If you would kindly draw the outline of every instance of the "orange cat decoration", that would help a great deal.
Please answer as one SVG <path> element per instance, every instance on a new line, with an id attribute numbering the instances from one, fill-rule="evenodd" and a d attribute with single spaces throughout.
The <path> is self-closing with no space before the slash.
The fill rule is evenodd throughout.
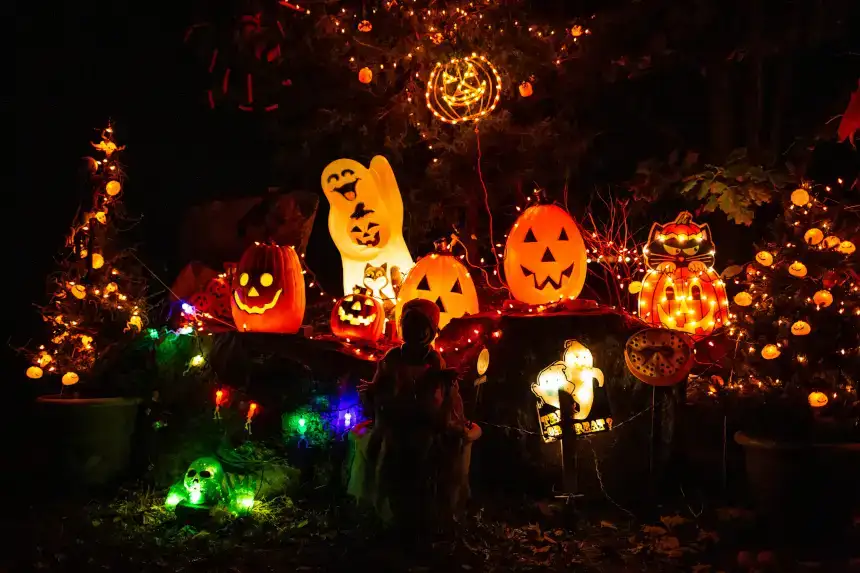
<path id="1" fill-rule="evenodd" d="M 724 283 L 713 268 L 715 251 L 711 233 L 707 224 L 700 225 L 692 221 L 692 215 L 688 212 L 681 212 L 674 222 L 662 225 L 656 222 L 651 228 L 647 245 L 643 250 L 645 263 L 648 268 L 639 297 L 639 315 L 645 321 L 651 324 L 685 332 L 697 338 L 708 335 L 717 327 L 729 324 L 728 301 Z"/>

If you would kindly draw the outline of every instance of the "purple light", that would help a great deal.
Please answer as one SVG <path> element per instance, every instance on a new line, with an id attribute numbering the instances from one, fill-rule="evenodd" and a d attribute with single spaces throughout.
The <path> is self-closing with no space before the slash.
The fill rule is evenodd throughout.
<path id="1" fill-rule="evenodd" d="M 187 303 L 183 302 L 181 306 L 182 310 L 187 314 L 189 314 L 193 315 L 196 313 L 196 309 L 191 305 Z"/>

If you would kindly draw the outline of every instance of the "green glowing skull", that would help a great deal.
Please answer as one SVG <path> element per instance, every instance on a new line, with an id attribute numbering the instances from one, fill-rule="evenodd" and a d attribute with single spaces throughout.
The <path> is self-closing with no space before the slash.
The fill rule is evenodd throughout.
<path id="1" fill-rule="evenodd" d="M 193 505 L 213 506 L 224 502 L 228 495 L 225 475 L 219 461 L 211 457 L 204 457 L 196 460 L 191 464 L 185 474 L 183 483 L 186 493 L 188 502 Z"/>

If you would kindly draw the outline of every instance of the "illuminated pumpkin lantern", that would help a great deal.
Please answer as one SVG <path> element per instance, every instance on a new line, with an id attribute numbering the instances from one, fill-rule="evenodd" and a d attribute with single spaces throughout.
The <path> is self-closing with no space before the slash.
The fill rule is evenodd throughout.
<path id="1" fill-rule="evenodd" d="M 305 309 L 305 288 L 301 264 L 294 248 L 256 243 L 246 250 L 239 261 L 233 280 L 233 295 L 231 303 L 232 314 L 237 328 L 242 331 L 293 333 L 297 332 L 303 320 Z"/>
<path id="2" fill-rule="evenodd" d="M 847 241 L 842 241 L 836 249 L 839 253 L 847 255 L 853 254 L 855 252 L 856 248 L 853 242 L 845 240 Z"/>
<path id="3" fill-rule="evenodd" d="M 780 357 L 781 353 L 777 345 L 773 344 L 768 344 L 763 347 L 761 354 L 762 357 L 767 360 L 771 360 Z"/>
<path id="4" fill-rule="evenodd" d="M 825 406 L 828 404 L 829 400 L 826 394 L 820 391 L 812 391 L 808 396 L 808 401 L 809 405 L 813 408 L 820 408 Z"/>
<path id="5" fill-rule="evenodd" d="M 361 32 L 370 32 L 372 29 L 372 25 L 370 21 L 366 20 L 363 20 L 359 22 L 358 26 L 358 30 Z"/>
<path id="6" fill-rule="evenodd" d="M 559 301 L 564 298 L 576 298 L 582 290 L 587 272 L 587 258 L 584 243 L 577 225 L 568 212 L 556 205 L 544 204 L 530 207 L 518 218 L 507 238 L 504 256 L 504 272 L 511 293 L 517 300 L 530 304 L 545 304 Z"/>
<path id="7" fill-rule="evenodd" d="M 79 381 L 79 377 L 77 373 L 73 372 L 66 372 L 62 377 L 61 381 L 64 386 L 71 386 L 77 384 Z"/>
<path id="8" fill-rule="evenodd" d="M 763 266 L 768 267 L 773 264 L 773 256 L 770 252 L 766 251 L 761 251 L 756 254 L 755 260 Z"/>
<path id="9" fill-rule="evenodd" d="M 26 371 L 26 376 L 31 379 L 37 379 L 41 378 L 43 374 L 43 369 L 38 366 L 30 366 Z"/>
<path id="10" fill-rule="evenodd" d="M 710 334 L 715 328 L 728 322 L 728 299 L 724 284 L 714 269 L 714 247 L 709 225 L 693 223 L 691 213 L 683 212 L 671 223 L 663 225 L 655 223 L 650 230 L 648 244 L 643 250 L 646 265 L 650 269 L 644 278 L 642 290 L 639 294 L 639 316 L 648 323 L 686 332 L 696 337 Z"/>
<path id="11" fill-rule="evenodd" d="M 373 75 L 372 71 L 368 67 L 364 67 L 359 71 L 358 78 L 361 83 L 366 84 L 370 83 L 372 81 Z"/>
<path id="12" fill-rule="evenodd" d="M 824 248 L 830 249 L 837 248 L 841 243 L 841 238 L 832 235 L 825 238 L 823 244 Z"/>
<path id="13" fill-rule="evenodd" d="M 810 201 L 810 196 L 807 190 L 802 188 L 799 188 L 792 192 L 790 199 L 794 205 L 799 207 L 807 205 Z"/>
<path id="14" fill-rule="evenodd" d="M 385 323 L 385 313 L 382 303 L 372 296 L 372 290 L 356 286 L 353 293 L 342 298 L 334 306 L 331 317 L 331 328 L 334 335 L 342 338 L 359 339 L 371 341 L 377 341 L 382 337 Z"/>
<path id="15" fill-rule="evenodd" d="M 444 328 L 451 319 L 479 312 L 479 303 L 474 283 L 466 267 L 453 256 L 446 241 L 436 241 L 436 251 L 418 261 L 407 276 L 400 290 L 396 310 L 396 318 L 398 326 L 403 304 L 414 299 L 424 299 L 435 303 L 440 312 L 439 329 Z"/>
<path id="16" fill-rule="evenodd" d="M 817 245 L 822 242 L 824 238 L 824 234 L 820 229 L 816 228 L 810 228 L 804 235 L 804 241 L 808 244 L 813 245 Z"/>
<path id="17" fill-rule="evenodd" d="M 813 299 L 814 303 L 823 307 L 828 307 L 833 301 L 833 297 L 831 293 L 827 290 L 819 290 L 814 294 Z"/>
<path id="18" fill-rule="evenodd" d="M 121 183 L 116 180 L 110 180 L 106 185 L 106 193 L 110 196 L 115 196 L 120 193 L 121 189 Z"/>
<path id="19" fill-rule="evenodd" d="M 521 96 L 525 98 L 526 97 L 530 97 L 533 93 L 533 87 L 531 83 L 526 80 L 519 85 L 518 90 Z"/>
<path id="20" fill-rule="evenodd" d="M 791 334 L 798 336 L 803 336 L 807 335 L 811 332 L 811 328 L 810 324 L 804 321 L 800 320 L 793 323 L 791 327 Z"/>
<path id="21" fill-rule="evenodd" d="M 806 276 L 808 271 L 806 266 L 802 263 L 798 261 L 794 261 L 788 268 L 789 274 L 793 276 L 798 278 L 802 278 Z"/>
<path id="22" fill-rule="evenodd" d="M 748 292 L 744 291 L 743 292 L 737 293 L 734 298 L 734 302 L 738 305 L 744 307 L 752 305 L 752 296 Z"/>

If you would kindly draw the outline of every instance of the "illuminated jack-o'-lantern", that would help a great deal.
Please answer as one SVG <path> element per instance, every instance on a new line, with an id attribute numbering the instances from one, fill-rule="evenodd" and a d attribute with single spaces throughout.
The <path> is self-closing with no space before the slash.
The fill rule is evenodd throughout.
<path id="1" fill-rule="evenodd" d="M 772 360 L 778 358 L 781 354 L 778 346 L 774 344 L 768 344 L 763 347 L 761 354 L 762 357 L 767 360 Z"/>
<path id="2" fill-rule="evenodd" d="M 654 386 L 668 386 L 678 383 L 688 375 L 694 363 L 693 345 L 690 337 L 681 333 L 668 331 L 664 329 L 650 328 L 634 334 L 627 342 L 625 346 L 625 363 L 632 374 L 641 381 Z"/>
<path id="3" fill-rule="evenodd" d="M 237 328 L 241 331 L 296 333 L 301 325 L 305 310 L 305 288 L 301 264 L 294 248 L 262 244 L 254 244 L 246 250 L 239 261 L 233 281 L 233 294 L 231 304 L 232 314 Z"/>
<path id="4" fill-rule="evenodd" d="M 820 229 L 816 228 L 810 228 L 804 235 L 804 241 L 808 244 L 813 245 L 817 245 L 822 242 L 824 238 L 824 234 Z"/>
<path id="5" fill-rule="evenodd" d="M 820 408 L 825 406 L 828 404 L 829 400 L 826 394 L 820 391 L 812 391 L 808 396 L 808 401 L 809 405 L 813 408 Z"/>
<path id="6" fill-rule="evenodd" d="M 372 296 L 371 290 L 356 286 L 353 293 L 342 298 L 334 306 L 331 317 L 331 328 L 334 335 L 343 338 L 351 338 L 373 341 L 379 340 L 383 334 L 385 322 L 385 313 L 382 303 Z"/>
<path id="7" fill-rule="evenodd" d="M 370 32 L 372 29 L 372 25 L 370 21 L 366 20 L 361 20 L 363 21 L 360 21 L 357 27 L 360 32 Z"/>
<path id="8" fill-rule="evenodd" d="M 359 81 L 364 84 L 367 84 L 371 82 L 373 77 L 373 74 L 370 68 L 364 67 L 359 71 L 358 76 Z"/>
<path id="9" fill-rule="evenodd" d="M 841 244 L 841 240 L 838 236 L 830 235 L 832 236 L 827 236 L 824 240 L 823 244 L 824 248 L 830 249 L 837 248 Z"/>
<path id="10" fill-rule="evenodd" d="M 842 241 L 836 249 L 839 253 L 847 255 L 853 254 L 856 250 L 854 243 L 846 240 L 847 241 Z"/>
<path id="11" fill-rule="evenodd" d="M 527 81 L 525 81 L 519 84 L 518 90 L 521 96 L 525 98 L 526 97 L 530 97 L 533 93 L 533 87 L 531 83 Z"/>
<path id="12" fill-rule="evenodd" d="M 31 379 L 37 379 L 41 378 L 43 374 L 43 369 L 38 366 L 30 366 L 26 371 L 26 376 Z"/>
<path id="13" fill-rule="evenodd" d="M 639 316 L 648 323 L 686 332 L 694 336 L 703 336 L 711 333 L 715 328 L 728 323 L 728 299 L 724 284 L 712 266 L 714 262 L 714 247 L 710 230 L 707 224 L 700 225 L 693 222 L 691 214 L 683 211 L 674 222 L 663 225 L 655 223 L 650 231 L 648 244 L 643 250 L 646 265 L 650 269 L 644 278 L 642 290 L 639 295 Z"/>
<path id="14" fill-rule="evenodd" d="M 421 298 L 435 303 L 440 312 L 439 329 L 444 328 L 451 319 L 479 312 L 479 303 L 474 283 L 466 267 L 454 257 L 445 241 L 437 241 L 435 252 L 420 259 L 409 273 L 400 290 L 396 310 L 396 318 L 398 326 L 403 305 L 410 300 Z"/>
<path id="15" fill-rule="evenodd" d="M 751 305 L 753 300 L 751 295 L 748 292 L 744 291 L 743 292 L 737 293 L 734 298 L 734 302 L 738 305 L 744 307 Z"/>
<path id="16" fill-rule="evenodd" d="M 110 196 L 115 196 L 120 193 L 121 189 L 121 183 L 116 180 L 110 180 L 106 185 L 106 193 Z"/>
<path id="17" fill-rule="evenodd" d="M 577 225 L 569 213 L 557 205 L 546 204 L 529 207 L 517 220 L 507 238 L 504 256 L 504 272 L 511 293 L 517 300 L 530 304 L 545 304 L 559 301 L 564 298 L 576 298 L 582 290 L 587 272 L 587 258 L 584 243 Z"/>
<path id="18" fill-rule="evenodd" d="M 71 386 L 77 384 L 79 381 L 79 377 L 77 373 L 73 372 L 66 372 L 62 377 L 61 381 L 64 386 Z"/>
<path id="19" fill-rule="evenodd" d="M 763 266 L 768 267 L 773 264 L 773 256 L 770 252 L 766 251 L 759 251 L 756 255 L 755 260 Z"/>
<path id="20" fill-rule="evenodd" d="M 813 296 L 813 302 L 816 304 L 826 308 L 833 302 L 833 297 L 831 293 L 827 290 L 818 290 Z"/>
<path id="21" fill-rule="evenodd" d="M 802 188 L 799 188 L 793 191 L 790 197 L 791 202 L 796 206 L 800 207 L 808 204 L 810 200 L 810 196 L 807 190 Z"/>
<path id="22" fill-rule="evenodd" d="M 802 278 L 806 276 L 808 271 L 806 266 L 802 263 L 798 261 L 794 261 L 788 268 L 789 274 L 793 276 L 798 278 Z"/>
<path id="23" fill-rule="evenodd" d="M 791 334 L 798 336 L 803 336 L 807 335 L 811 332 L 811 328 L 810 324 L 804 321 L 800 320 L 795 322 L 791 325 Z"/>

